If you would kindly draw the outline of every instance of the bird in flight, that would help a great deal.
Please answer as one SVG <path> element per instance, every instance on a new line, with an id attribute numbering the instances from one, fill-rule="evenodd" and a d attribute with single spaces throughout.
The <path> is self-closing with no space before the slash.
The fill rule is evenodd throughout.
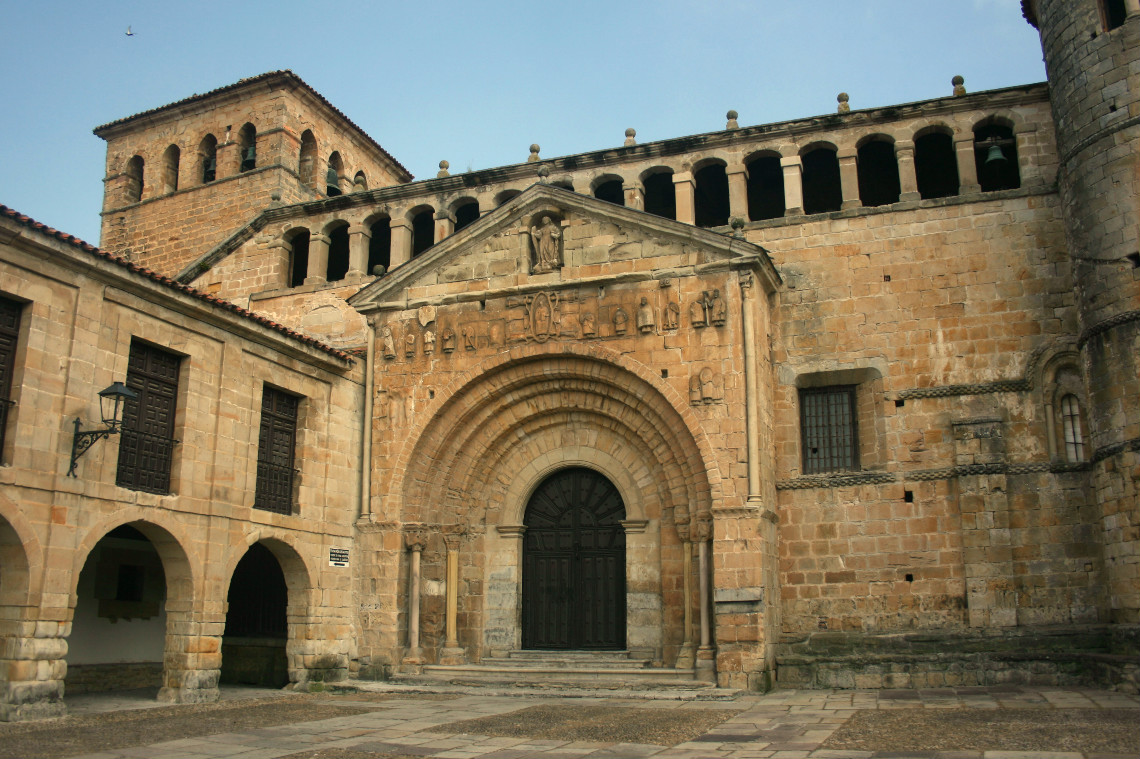
<path id="1" fill-rule="evenodd" d="M 134 36 L 134 34 L 131 30 L 131 26 L 129 24 L 126 31 L 126 36 Z"/>

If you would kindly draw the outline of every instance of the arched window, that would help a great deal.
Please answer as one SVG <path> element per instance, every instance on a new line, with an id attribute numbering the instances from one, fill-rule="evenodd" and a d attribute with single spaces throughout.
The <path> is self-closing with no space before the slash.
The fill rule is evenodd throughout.
<path id="1" fill-rule="evenodd" d="M 198 152 L 199 156 L 199 176 L 200 180 L 203 184 L 215 181 L 217 174 L 217 139 L 211 134 L 207 134 L 200 143 Z"/>
<path id="2" fill-rule="evenodd" d="M 300 147 L 298 169 L 301 182 L 311 189 L 316 189 L 315 176 L 317 153 L 317 144 L 313 133 L 309 130 L 305 130 L 302 134 Z"/>
<path id="3" fill-rule="evenodd" d="M 676 219 L 676 199 L 673 181 L 673 171 L 669 168 L 645 176 L 643 180 L 645 211 L 649 213 L 670 219 Z"/>
<path id="4" fill-rule="evenodd" d="M 245 123 L 239 131 L 239 144 L 241 155 L 240 172 L 246 172 L 256 168 L 257 163 L 256 152 L 256 128 L 250 123 Z"/>
<path id="5" fill-rule="evenodd" d="M 1128 13 L 1125 0 L 1101 0 L 1101 10 L 1106 31 L 1111 31 L 1123 25 L 1127 17 Z"/>
<path id="6" fill-rule="evenodd" d="M 358 171 L 355 175 L 353 181 L 353 192 L 366 191 L 368 188 L 366 176 L 363 171 Z"/>
<path id="7" fill-rule="evenodd" d="M 326 173 L 326 196 L 331 197 L 338 196 L 342 194 L 340 187 L 340 178 L 343 174 L 343 163 L 338 151 L 334 151 L 329 158 Z"/>
<path id="8" fill-rule="evenodd" d="M 1076 395 L 1070 393 L 1063 396 L 1060 400 L 1060 407 L 1066 460 L 1070 462 L 1079 462 L 1084 461 L 1084 448 L 1081 421 L 1080 404 Z"/>
<path id="9" fill-rule="evenodd" d="M 723 164 L 715 163 L 701 168 L 695 172 L 695 192 L 694 197 L 696 226 L 703 227 L 723 226 L 728 224 L 730 210 L 727 175 Z"/>
<path id="10" fill-rule="evenodd" d="M 141 156 L 135 155 L 127 162 L 126 173 L 125 198 L 128 203 L 139 202 L 142 198 L 144 184 L 144 160 Z"/>
<path id="11" fill-rule="evenodd" d="M 415 213 L 412 217 L 412 232 L 413 238 L 412 255 L 413 259 L 429 248 L 434 244 L 434 209 L 428 207 Z"/>
<path id="12" fill-rule="evenodd" d="M 382 217 L 370 223 L 370 236 L 367 275 L 377 275 L 376 267 L 382 266 L 385 272 L 390 267 L 391 253 L 391 233 L 390 218 Z"/>
<path id="13" fill-rule="evenodd" d="M 309 253 L 310 234 L 308 229 L 299 229 L 288 233 L 286 237 L 290 250 L 290 270 L 289 287 L 297 287 L 303 285 L 307 276 Z"/>
<path id="14" fill-rule="evenodd" d="M 808 152 L 802 156 L 803 171 L 802 176 L 804 212 L 808 214 L 828 212 L 840 210 L 842 203 L 842 192 L 839 165 L 835 149 L 828 146 L 822 146 Z"/>
<path id="15" fill-rule="evenodd" d="M 593 193 L 595 198 L 618 205 L 625 205 L 623 181 L 619 179 L 611 179 L 599 183 L 595 188 Z"/>
<path id="16" fill-rule="evenodd" d="M 499 193 L 495 197 L 495 202 L 496 208 L 505 204 L 513 198 L 521 194 L 519 190 L 513 189 L 505 190 Z"/>
<path id="17" fill-rule="evenodd" d="M 857 167 L 860 198 L 863 205 L 869 207 L 885 205 L 898 202 L 900 195 L 900 183 L 898 165 L 894 145 L 890 142 L 880 139 L 871 139 L 858 148 L 857 159 Z"/>
<path id="18" fill-rule="evenodd" d="M 163 157 L 163 189 L 164 193 L 172 193 L 178 190 L 178 178 L 180 158 L 180 150 L 177 145 L 171 144 L 165 151 Z"/>
<path id="19" fill-rule="evenodd" d="M 929 199 L 956 196 L 959 192 L 960 183 L 956 156 L 952 136 L 946 132 L 934 131 L 915 138 L 915 168 L 918 190 L 922 199 Z"/>
<path id="20" fill-rule="evenodd" d="M 473 199 L 464 199 L 454 206 L 455 226 L 453 231 L 458 231 L 469 225 L 478 219 L 480 215 L 477 201 Z"/>
<path id="21" fill-rule="evenodd" d="M 349 267 L 349 244 L 348 223 L 343 223 L 333 228 L 328 230 L 329 248 L 326 275 L 326 281 L 332 282 L 344 279 Z"/>
<path id="22" fill-rule="evenodd" d="M 977 174 L 982 191 L 986 192 L 1020 188 L 1020 181 L 1016 140 L 1012 130 L 1009 126 L 991 121 L 974 128 L 975 139 L 974 144 Z"/>
<path id="23" fill-rule="evenodd" d="M 783 172 L 779 155 L 769 154 L 757 157 L 747 163 L 746 167 L 748 172 L 747 187 L 749 218 L 754 221 L 784 217 L 786 211 Z"/>

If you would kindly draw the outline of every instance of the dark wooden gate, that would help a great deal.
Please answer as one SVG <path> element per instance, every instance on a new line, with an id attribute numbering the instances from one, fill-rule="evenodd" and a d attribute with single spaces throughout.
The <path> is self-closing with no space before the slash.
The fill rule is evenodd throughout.
<path id="1" fill-rule="evenodd" d="M 570 468 L 555 473 L 542 483 L 530 499 L 523 522 L 527 528 L 523 543 L 522 600 L 522 647 L 529 649 L 623 649 L 625 645 L 626 613 L 625 560 L 624 505 L 618 490 L 603 476 L 587 468 Z"/>

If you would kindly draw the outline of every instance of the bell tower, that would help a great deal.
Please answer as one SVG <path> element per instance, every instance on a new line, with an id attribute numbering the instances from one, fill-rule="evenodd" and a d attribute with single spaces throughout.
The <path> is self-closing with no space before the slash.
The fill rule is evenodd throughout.
<path id="1" fill-rule="evenodd" d="M 1024 16 L 1040 33 L 1049 82 L 1060 159 L 1059 190 L 1076 291 L 1080 332 L 1077 341 L 1088 387 L 1091 481 L 1100 519 L 1107 579 L 1108 620 L 1117 623 L 1140 623 L 1140 411 L 1140 0 L 1022 0 Z"/>

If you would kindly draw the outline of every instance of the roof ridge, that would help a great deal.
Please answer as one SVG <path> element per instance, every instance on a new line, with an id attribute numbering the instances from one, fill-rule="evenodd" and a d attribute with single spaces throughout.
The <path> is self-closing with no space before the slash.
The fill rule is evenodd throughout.
<path id="1" fill-rule="evenodd" d="M 73 235 L 61 232 L 5 205 L 0 204 L 0 216 L 9 218 L 24 226 L 66 243 L 78 249 L 111 262 L 162 285 L 231 312 L 243 318 L 249 319 L 291 338 L 300 341 L 337 358 L 352 362 L 352 356 L 321 341 L 285 326 L 264 315 L 239 306 L 163 275 L 92 245 Z"/>
<path id="2" fill-rule="evenodd" d="M 129 122 L 183 105 L 207 99 L 232 90 L 275 77 L 282 77 L 293 81 L 316 97 L 320 102 L 353 128 L 386 157 L 401 171 L 407 175 L 409 180 L 414 179 L 414 175 L 362 128 L 350 119 L 327 99 L 290 69 L 281 69 L 239 79 L 235 82 L 201 93 L 196 93 L 181 99 L 164 105 L 149 109 L 97 126 L 92 130 L 95 135 L 102 137 L 100 132 Z"/>

